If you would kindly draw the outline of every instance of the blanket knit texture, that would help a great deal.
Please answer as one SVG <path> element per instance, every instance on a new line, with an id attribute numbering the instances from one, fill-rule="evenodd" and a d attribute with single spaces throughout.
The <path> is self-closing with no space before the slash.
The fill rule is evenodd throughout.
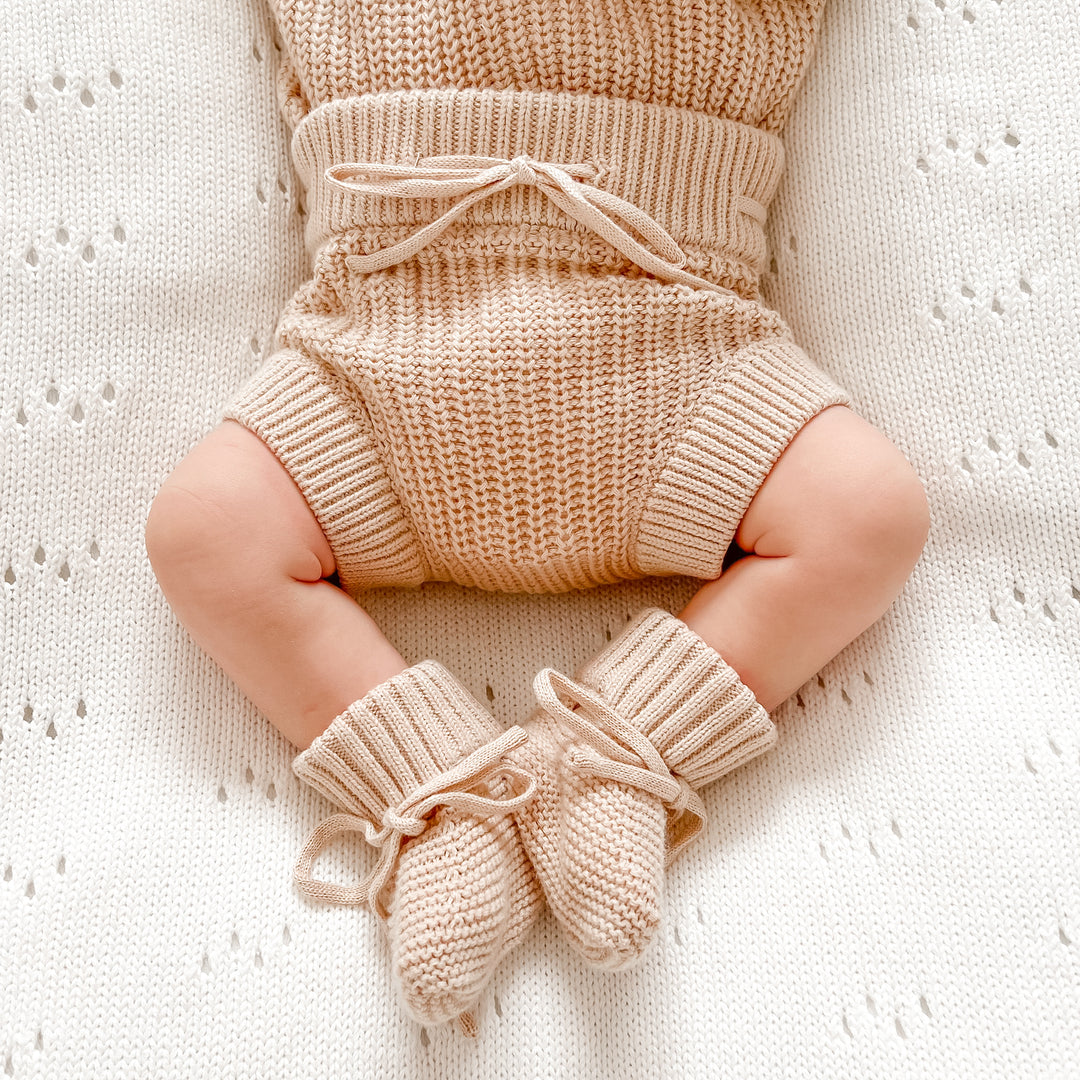
<path id="1" fill-rule="evenodd" d="M 274 1 L 283 45 L 279 100 L 293 133 L 293 161 L 307 191 L 313 276 L 294 296 L 278 324 L 279 349 L 234 397 L 226 414 L 261 435 L 291 473 L 327 535 L 344 589 L 444 580 L 499 591 L 558 592 L 664 573 L 716 578 L 744 510 L 788 441 L 821 408 L 851 399 L 797 347 L 782 319 L 758 302 L 766 212 L 782 173 L 781 129 L 811 53 L 822 0 L 733 0 L 694 6 L 679 0 L 636 0 L 620 13 L 605 1 L 417 0 L 390 5 L 359 0 Z"/>
<path id="2" fill-rule="evenodd" d="M 0 38 L 0 911 L 0 1080 L 507 1080 L 864 1080 L 1038 1080 L 1075 1078 L 1080 1051 L 1080 304 L 1080 200 L 1076 151 L 1080 93 L 1080 5 L 1053 0 L 842 0 L 826 5 L 810 63 L 783 128 L 784 177 L 769 208 L 760 297 L 925 479 L 933 525 L 926 550 L 892 609 L 771 714 L 780 736 L 774 749 L 700 790 L 709 824 L 668 869 L 661 924 L 641 965 L 628 973 L 595 972 L 570 948 L 549 910 L 496 970 L 476 1009 L 480 1039 L 410 1021 L 393 991 L 383 925 L 361 907 L 311 903 L 290 880 L 298 851 L 333 806 L 292 772 L 295 752 L 176 620 L 147 560 L 143 534 L 150 501 L 181 459 L 220 422 L 222 404 L 273 354 L 279 315 L 313 270 L 303 237 L 317 204 L 298 184 L 275 90 L 282 37 L 264 0 L 5 0 Z M 365 590 L 359 600 L 407 662 L 441 661 L 504 730 L 528 719 L 538 671 L 578 672 L 648 606 L 678 613 L 702 582 L 668 575 L 554 595 L 501 593 L 445 583 Z M 720 0 L 688 0 L 652 29 L 626 0 L 609 0 L 615 24 L 588 37 L 661 43 Z M 379 858 L 360 836 L 330 844 L 314 868 L 320 880 L 354 884 Z M 723 68 L 704 64 L 687 78 L 704 100 Z M 626 86 L 654 78 L 647 62 L 624 65 Z"/>

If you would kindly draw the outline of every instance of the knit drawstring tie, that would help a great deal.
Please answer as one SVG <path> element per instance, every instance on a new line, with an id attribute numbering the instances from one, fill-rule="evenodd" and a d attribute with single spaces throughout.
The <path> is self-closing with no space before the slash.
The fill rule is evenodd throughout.
<path id="1" fill-rule="evenodd" d="M 669 828 L 669 843 L 664 862 L 669 864 L 685 846 L 701 832 L 706 816 L 701 798 L 684 777 L 673 774 L 652 742 L 617 714 L 598 693 L 551 668 L 544 668 L 536 676 L 532 685 L 539 703 L 582 743 L 569 748 L 568 761 L 582 774 L 633 786 L 656 796 L 672 814 L 671 825 L 678 823 L 679 829 Z M 559 698 L 559 691 L 578 704 L 571 709 Z M 682 820 L 687 814 L 692 819 L 688 822 Z"/>
<path id="2" fill-rule="evenodd" d="M 296 863 L 293 877 L 299 891 L 310 898 L 334 904 L 350 905 L 366 903 L 379 918 L 386 919 L 389 913 L 383 898 L 404 839 L 420 835 L 429 824 L 428 815 L 438 806 L 452 807 L 482 819 L 504 815 L 521 807 L 533 798 L 536 788 L 536 779 L 527 771 L 502 762 L 506 754 L 527 740 L 527 733 L 518 725 L 473 752 L 448 769 L 415 788 L 398 806 L 387 808 L 377 829 L 370 820 L 351 813 L 339 813 L 326 818 L 311 833 Z M 361 832 L 369 844 L 381 850 L 378 860 L 370 875 L 358 885 L 346 886 L 314 879 L 311 872 L 315 860 L 332 841 L 346 832 Z M 525 790 L 511 797 L 496 797 L 477 793 L 472 789 L 501 776 L 526 782 Z"/>
<path id="3" fill-rule="evenodd" d="M 596 180 L 602 171 L 590 163 L 555 164 L 520 155 L 510 159 L 468 155 L 445 155 L 421 158 L 416 164 L 340 163 L 325 170 L 328 182 L 350 191 L 405 198 L 441 198 L 460 194 L 465 196 L 440 217 L 398 243 L 366 255 L 351 255 L 345 260 L 351 271 L 374 272 L 410 257 L 442 233 L 473 204 L 515 184 L 536 186 L 566 213 L 601 236 L 634 263 L 659 278 L 685 283 L 733 296 L 734 292 L 681 269 L 688 258 L 672 237 L 653 217 L 632 203 L 580 179 Z M 765 219 L 765 207 L 746 196 L 739 196 L 737 207 L 761 222 Z M 651 251 L 633 238 L 616 220 L 633 226 L 657 251 Z"/>

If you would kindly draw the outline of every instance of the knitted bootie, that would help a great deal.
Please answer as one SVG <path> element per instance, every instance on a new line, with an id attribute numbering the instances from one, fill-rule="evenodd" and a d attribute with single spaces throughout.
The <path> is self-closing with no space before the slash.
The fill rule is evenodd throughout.
<path id="1" fill-rule="evenodd" d="M 367 903 L 387 927 L 394 976 L 405 1010 L 419 1022 L 432 1024 L 458 1018 L 463 1032 L 476 1033 L 472 1011 L 499 960 L 521 940 L 542 906 L 542 893 L 523 850 L 511 810 L 523 808 L 534 794 L 535 782 L 525 771 L 506 762 L 506 754 L 528 738 L 520 726 L 504 731 L 442 664 L 426 659 L 383 682 L 348 707 L 293 763 L 295 774 L 347 811 L 330 817 L 313 830 L 297 863 L 294 881 L 306 896 L 333 903 Z M 361 832 L 381 852 L 376 867 L 364 883 L 349 887 L 315 880 L 310 873 L 316 857 L 333 839 L 347 831 Z"/>
<path id="2" fill-rule="evenodd" d="M 525 724 L 531 738 L 511 754 L 511 760 L 537 776 L 537 796 L 515 812 L 521 835 L 550 905 L 573 947 L 591 964 L 614 970 L 630 965 L 643 953 L 658 927 L 665 866 L 702 830 L 705 812 L 696 790 L 774 745 L 777 731 L 767 713 L 731 667 L 680 619 L 658 608 L 641 610 L 614 641 L 579 671 L 575 681 L 548 667 L 536 676 L 533 686 L 540 705 Z"/>

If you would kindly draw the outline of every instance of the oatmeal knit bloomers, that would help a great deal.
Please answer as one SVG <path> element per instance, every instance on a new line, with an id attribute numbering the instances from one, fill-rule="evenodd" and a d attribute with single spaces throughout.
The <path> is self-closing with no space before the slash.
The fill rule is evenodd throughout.
<path id="1" fill-rule="evenodd" d="M 782 171 L 779 130 L 809 54 L 822 0 L 720 0 L 697 6 L 677 0 L 406 0 L 390 5 L 367 0 L 274 0 L 284 54 L 279 88 L 297 172 L 307 191 L 307 234 L 314 275 L 292 298 L 278 325 L 279 348 L 238 392 L 224 413 L 262 437 L 293 477 L 325 532 L 346 591 L 440 580 L 492 590 L 553 593 L 652 575 L 716 578 L 745 509 L 788 442 L 819 410 L 850 398 L 798 348 L 782 318 L 758 302 L 758 279 L 766 257 L 763 223 Z"/>

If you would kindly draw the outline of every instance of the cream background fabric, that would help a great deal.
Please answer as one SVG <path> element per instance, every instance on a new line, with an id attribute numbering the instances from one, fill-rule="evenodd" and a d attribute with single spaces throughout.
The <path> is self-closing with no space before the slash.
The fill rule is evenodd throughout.
<path id="1" fill-rule="evenodd" d="M 548 917 L 497 973 L 476 1042 L 406 1023 L 388 990 L 385 948 L 367 911 L 310 906 L 290 887 L 292 860 L 328 806 L 290 774 L 292 751 L 180 628 L 156 586 L 141 543 L 145 512 L 160 481 L 217 419 L 221 403 L 269 350 L 276 315 L 304 273 L 300 218 L 272 84 L 276 58 L 268 16 L 258 2 L 11 0 L 0 28 L 0 148 L 4 252 L 0 265 L 0 627 L 0 1067 L 5 1077 L 1048 1077 L 1076 1076 L 1080 1054 L 1080 633 L 1080 212 L 1080 8 L 1047 0 L 834 0 L 787 136 L 788 170 L 769 225 L 776 268 L 767 292 L 817 361 L 851 390 L 858 410 L 904 449 L 926 482 L 935 522 L 924 557 L 892 610 L 777 712 L 777 749 L 704 791 L 710 825 L 672 869 L 661 944 L 640 971 L 615 976 L 583 970 Z M 529 710 L 531 675 L 545 664 L 572 670 L 645 602 L 674 608 L 695 585 L 670 579 L 555 597 L 487 595 L 447 585 L 367 594 L 363 601 L 408 659 L 439 658 L 509 725 Z M 319 868 L 347 881 L 372 858 L 343 843 Z"/>

